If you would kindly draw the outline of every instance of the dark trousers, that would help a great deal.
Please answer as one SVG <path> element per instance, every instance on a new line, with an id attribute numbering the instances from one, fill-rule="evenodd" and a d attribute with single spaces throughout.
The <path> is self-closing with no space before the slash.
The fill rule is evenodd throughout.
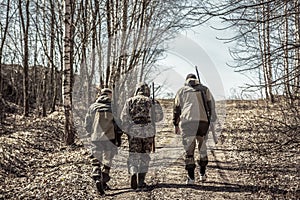
<path id="1" fill-rule="evenodd" d="M 208 122 L 190 122 L 182 125 L 181 124 L 182 139 L 185 151 L 185 166 L 186 170 L 192 169 L 196 168 L 194 155 L 196 147 L 198 149 L 200 157 L 198 160 L 198 163 L 200 167 L 206 167 L 208 163 L 207 149 L 206 145 L 207 137 L 206 137 L 209 126 Z"/>

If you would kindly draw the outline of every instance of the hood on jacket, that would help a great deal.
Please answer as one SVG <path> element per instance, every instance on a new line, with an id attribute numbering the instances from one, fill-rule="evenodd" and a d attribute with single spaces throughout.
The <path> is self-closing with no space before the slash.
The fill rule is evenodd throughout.
<path id="1" fill-rule="evenodd" d="M 96 103 L 110 103 L 111 101 L 111 99 L 108 94 L 104 93 L 103 93 L 97 98 Z"/>
<path id="2" fill-rule="evenodd" d="M 150 89 L 148 85 L 146 83 L 142 82 L 138 84 L 136 90 L 134 94 L 135 96 L 138 95 L 143 95 L 149 97 L 150 95 Z"/>
<path id="3" fill-rule="evenodd" d="M 106 95 L 111 94 L 112 94 L 112 90 L 109 88 L 104 88 L 101 90 L 101 94 L 108 94 Z"/>

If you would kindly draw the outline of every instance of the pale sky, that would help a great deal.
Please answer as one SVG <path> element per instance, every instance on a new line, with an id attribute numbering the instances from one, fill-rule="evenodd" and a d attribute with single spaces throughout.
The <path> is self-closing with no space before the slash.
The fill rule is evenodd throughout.
<path id="1" fill-rule="evenodd" d="M 170 91 L 174 93 L 184 84 L 184 80 L 187 74 L 191 73 L 195 73 L 195 65 L 197 65 L 200 73 L 201 82 L 208 86 L 216 99 L 222 99 L 231 97 L 233 89 L 240 91 L 239 86 L 243 86 L 247 81 L 246 77 L 236 72 L 225 63 L 232 63 L 233 61 L 229 53 L 228 47 L 234 44 L 225 44 L 216 38 L 228 33 L 215 30 L 208 26 L 203 26 L 196 28 L 192 31 L 188 31 L 180 34 L 175 40 L 169 43 L 170 49 L 167 53 L 168 56 L 158 64 L 166 68 L 172 68 L 165 71 L 157 76 L 156 81 L 161 82 L 170 87 Z"/>

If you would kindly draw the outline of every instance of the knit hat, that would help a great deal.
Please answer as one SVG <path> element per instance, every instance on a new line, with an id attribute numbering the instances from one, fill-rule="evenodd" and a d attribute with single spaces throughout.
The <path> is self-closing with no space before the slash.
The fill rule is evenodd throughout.
<path id="1" fill-rule="evenodd" d="M 108 88 L 104 88 L 101 90 L 101 94 L 112 94 L 112 90 Z"/>
<path id="2" fill-rule="evenodd" d="M 186 80 L 190 78 L 196 79 L 196 75 L 194 74 L 188 74 L 186 78 Z"/>

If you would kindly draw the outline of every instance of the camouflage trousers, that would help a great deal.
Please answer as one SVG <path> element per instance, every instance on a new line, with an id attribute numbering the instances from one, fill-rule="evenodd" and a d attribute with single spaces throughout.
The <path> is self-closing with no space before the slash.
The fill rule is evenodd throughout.
<path id="1" fill-rule="evenodd" d="M 185 165 L 187 170 L 189 169 L 193 169 L 196 167 L 195 162 L 195 158 L 194 160 L 195 154 L 194 156 L 196 146 L 199 152 L 199 157 L 200 157 L 197 161 L 199 165 L 199 166 L 203 167 L 207 166 L 208 162 L 207 149 L 206 143 L 207 139 L 206 135 L 205 137 L 199 136 L 189 136 L 191 137 L 187 137 L 183 138 L 183 143 L 185 150 Z"/>
<path id="2" fill-rule="evenodd" d="M 144 173 L 148 172 L 149 164 L 151 159 L 150 157 L 150 153 L 152 148 L 153 138 L 151 137 L 144 138 L 134 137 L 130 137 L 130 135 L 128 139 L 129 143 L 129 155 L 127 163 L 128 165 L 128 173 L 132 175 L 138 173 Z"/>
<path id="3" fill-rule="evenodd" d="M 187 170 L 191 169 L 195 169 L 196 166 L 195 161 L 195 151 L 197 147 L 197 149 L 199 153 L 199 157 L 200 157 L 197 161 L 200 167 L 206 167 L 208 163 L 207 148 L 206 144 L 207 140 L 208 123 L 198 124 L 200 123 L 190 124 L 187 126 L 181 126 L 182 136 L 183 136 L 182 140 L 185 151 L 185 169 Z"/>
<path id="4" fill-rule="evenodd" d="M 103 176 L 103 172 L 105 176 L 109 176 L 110 169 L 112 164 L 112 160 L 114 156 L 115 156 L 117 152 L 117 148 L 112 141 L 106 140 L 108 141 L 102 141 L 92 142 L 92 146 L 91 150 L 93 155 L 91 161 L 91 163 L 93 167 L 92 176 L 94 180 L 98 179 Z"/>

